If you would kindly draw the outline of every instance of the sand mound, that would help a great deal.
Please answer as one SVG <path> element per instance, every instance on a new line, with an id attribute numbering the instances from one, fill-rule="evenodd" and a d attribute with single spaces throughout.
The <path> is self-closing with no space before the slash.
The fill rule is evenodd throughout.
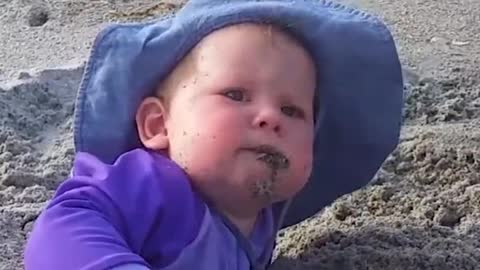
<path id="1" fill-rule="evenodd" d="M 73 107 L 77 87 L 81 76 L 82 68 L 45 70 L 38 74 L 30 75 L 23 73 L 24 79 L 0 87 L 0 139 L 0 257 L 4 263 L 0 265 L 0 269 L 15 269 L 20 268 L 23 245 L 32 223 L 47 200 L 51 197 L 56 186 L 67 176 L 70 169 L 70 162 L 73 155 L 72 128 L 72 121 Z"/>
<path id="2" fill-rule="evenodd" d="M 404 118 L 405 122 L 400 145 L 388 159 L 376 177 L 369 186 L 341 198 L 316 216 L 298 225 L 281 232 L 274 269 L 476 269 L 480 263 L 480 226 L 480 150 L 480 91 L 478 66 L 480 37 L 474 23 L 480 14 L 480 3 L 476 0 L 461 0 L 454 3 L 412 0 L 351 1 L 384 18 L 394 31 L 405 67 L 406 91 Z M 72 125 L 73 104 L 90 44 L 95 33 L 109 21 L 139 21 L 173 10 L 179 5 L 169 3 L 148 1 L 55 0 L 49 1 L 38 0 L 32 1 L 0 1 L 0 224 L 0 269 L 21 269 L 23 245 L 34 220 L 59 183 L 68 175 L 73 154 Z"/>

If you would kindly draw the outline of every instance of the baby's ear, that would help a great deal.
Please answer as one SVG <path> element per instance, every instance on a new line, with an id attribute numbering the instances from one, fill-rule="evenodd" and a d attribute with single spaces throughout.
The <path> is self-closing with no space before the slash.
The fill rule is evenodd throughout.
<path id="1" fill-rule="evenodd" d="M 162 150 L 166 150 L 168 146 L 168 135 L 165 123 L 167 110 L 164 102 L 164 100 L 156 97 L 148 97 L 143 100 L 138 109 L 136 115 L 136 124 L 139 137 L 142 143 L 146 148 L 159 151 Z"/>

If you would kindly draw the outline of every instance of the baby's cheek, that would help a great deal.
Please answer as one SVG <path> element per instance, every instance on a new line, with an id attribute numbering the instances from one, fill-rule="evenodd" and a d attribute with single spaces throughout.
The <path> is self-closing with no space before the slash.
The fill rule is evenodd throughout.
<path id="1" fill-rule="evenodd" d="M 187 130 L 181 129 L 171 133 L 170 142 L 170 158 L 174 161 L 187 172 L 191 169 L 192 164 L 191 163 L 192 154 L 196 151 L 192 151 L 192 146 L 198 145 L 195 139 L 194 133 Z"/>
<path id="2" fill-rule="evenodd" d="M 219 148 L 215 142 L 217 141 L 217 137 L 214 135 L 194 130 L 196 131 L 186 131 L 181 134 L 180 139 L 176 141 L 176 160 L 186 171 L 194 174 L 203 173 L 211 167 L 215 167 L 215 157 L 218 156 L 217 152 Z"/>
<path id="3" fill-rule="evenodd" d="M 294 162 L 294 166 L 292 168 L 292 172 L 295 184 L 296 185 L 298 185 L 303 186 L 308 180 L 311 174 L 312 170 L 312 161 L 313 159 L 312 154 L 306 154 L 311 152 L 304 152 L 302 156 L 301 154 L 298 159 Z"/>

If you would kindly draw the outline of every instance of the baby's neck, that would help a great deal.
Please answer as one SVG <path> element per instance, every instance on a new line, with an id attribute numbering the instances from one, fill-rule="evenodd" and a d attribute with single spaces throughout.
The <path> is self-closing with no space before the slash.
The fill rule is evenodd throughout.
<path id="1" fill-rule="evenodd" d="M 240 208 L 238 206 L 239 204 L 237 202 L 236 206 L 231 206 L 227 203 L 217 204 L 213 203 L 212 206 L 214 206 L 223 216 L 229 220 L 229 222 L 236 226 L 239 231 L 246 237 L 249 238 L 254 230 L 257 220 L 260 216 L 260 214 L 265 206 L 262 206 L 254 204 L 249 204 L 248 202 L 244 202 Z"/>
<path id="2" fill-rule="evenodd" d="M 223 213 L 229 220 L 229 221 L 233 223 L 245 237 L 250 237 L 250 236 L 253 231 L 258 217 L 258 213 L 252 215 L 244 216 L 240 216 L 232 214 L 227 212 L 223 212 Z"/>

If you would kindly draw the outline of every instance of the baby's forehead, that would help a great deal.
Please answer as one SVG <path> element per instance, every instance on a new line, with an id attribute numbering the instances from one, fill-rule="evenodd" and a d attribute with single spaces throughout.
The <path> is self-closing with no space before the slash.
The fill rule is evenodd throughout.
<path id="1" fill-rule="evenodd" d="M 259 73 L 266 73 L 270 70 L 278 70 L 278 66 L 268 66 L 270 61 L 284 66 L 289 65 L 288 69 L 283 69 L 284 75 L 277 76 L 276 81 L 288 80 L 295 71 L 290 71 L 291 64 L 298 63 L 298 57 L 303 59 L 303 63 L 308 62 L 309 67 L 314 71 L 316 68 L 307 50 L 302 46 L 300 42 L 287 32 L 273 25 L 246 23 L 225 27 L 208 35 L 192 48 L 165 79 L 160 90 L 176 88 L 180 90 L 184 87 L 178 84 L 187 80 L 195 80 L 199 77 L 204 80 L 211 76 L 217 80 L 240 79 L 246 81 L 255 79 Z M 263 58 L 263 53 L 269 54 L 270 51 L 278 51 L 274 58 Z M 292 87 L 291 91 L 295 94 L 297 90 Z M 258 70 L 254 70 L 256 66 L 263 67 Z"/>

